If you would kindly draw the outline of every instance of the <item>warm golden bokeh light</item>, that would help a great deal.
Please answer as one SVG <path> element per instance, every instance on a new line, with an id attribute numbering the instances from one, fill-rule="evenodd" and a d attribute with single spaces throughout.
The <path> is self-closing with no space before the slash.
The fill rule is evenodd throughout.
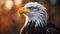
<path id="1" fill-rule="evenodd" d="M 22 1 L 23 0 L 14 0 L 14 6 L 17 10 L 23 6 Z"/>
<path id="2" fill-rule="evenodd" d="M 6 0 L 5 4 L 4 9 L 9 11 L 10 10 L 12 9 L 13 5 L 13 1 L 11 0 Z"/>
<path id="3" fill-rule="evenodd" d="M 22 0 L 14 0 L 15 5 L 18 5 L 22 3 Z"/>
<path id="4" fill-rule="evenodd" d="M 6 0 L 0 0 L 0 5 L 3 5 L 4 4 Z"/>

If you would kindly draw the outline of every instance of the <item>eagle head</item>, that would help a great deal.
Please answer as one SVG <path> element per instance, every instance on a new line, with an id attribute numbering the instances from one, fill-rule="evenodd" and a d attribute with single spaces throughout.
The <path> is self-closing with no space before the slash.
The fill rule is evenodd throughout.
<path id="1" fill-rule="evenodd" d="M 28 22 L 24 24 L 28 24 L 27 23 L 33 21 L 31 22 L 35 21 L 35 27 L 39 25 L 40 27 L 42 25 L 43 26 L 47 24 L 48 15 L 46 11 L 46 8 L 41 4 L 37 2 L 30 2 L 26 4 L 25 5 L 25 6 L 17 11 L 19 12 L 17 13 L 27 15 L 29 19 L 28 18 Z"/>

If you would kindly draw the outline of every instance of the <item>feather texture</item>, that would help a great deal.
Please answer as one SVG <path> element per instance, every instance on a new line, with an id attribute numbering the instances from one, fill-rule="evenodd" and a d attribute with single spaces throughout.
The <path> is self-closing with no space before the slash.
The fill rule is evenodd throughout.
<path id="1" fill-rule="evenodd" d="M 25 13 L 26 15 L 29 16 L 29 19 L 28 22 L 35 21 L 36 24 L 35 24 L 35 27 L 39 25 L 39 26 L 42 25 L 43 26 L 43 23 L 45 25 L 47 24 L 48 15 L 46 11 L 46 8 L 42 5 L 36 2 L 31 2 L 26 4 L 26 5 L 24 6 L 24 8 L 33 7 L 33 9 L 31 9 L 31 11 L 29 13 Z M 36 7 L 36 8 L 35 7 Z M 35 8 L 35 9 L 34 9 Z"/>

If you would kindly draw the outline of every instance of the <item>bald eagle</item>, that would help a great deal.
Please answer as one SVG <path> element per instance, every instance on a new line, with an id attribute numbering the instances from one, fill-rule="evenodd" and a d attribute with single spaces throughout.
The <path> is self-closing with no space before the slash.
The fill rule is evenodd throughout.
<path id="1" fill-rule="evenodd" d="M 21 34 L 46 34 L 50 33 L 53 34 L 53 32 L 59 32 L 54 28 L 51 28 L 53 27 L 48 25 L 48 20 L 47 22 L 48 18 L 48 15 L 46 11 L 46 9 L 43 5 L 38 3 L 39 2 L 30 2 L 26 4 L 24 4 L 26 5 L 22 8 L 18 10 L 18 15 L 23 14 L 26 18 L 26 20 L 24 26 L 21 28 L 20 33 Z M 48 26 L 48 27 L 47 28 L 47 26 Z M 50 31 L 51 30 L 53 31 Z M 54 33 L 54 34 L 55 34 L 56 33 Z"/>

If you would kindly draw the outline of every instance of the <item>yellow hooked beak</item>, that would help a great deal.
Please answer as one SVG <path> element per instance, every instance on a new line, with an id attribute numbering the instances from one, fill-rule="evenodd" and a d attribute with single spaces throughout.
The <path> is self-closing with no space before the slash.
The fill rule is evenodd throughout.
<path id="1" fill-rule="evenodd" d="M 18 10 L 18 16 L 20 16 L 20 14 L 26 13 L 31 11 L 27 8 L 22 8 Z"/>

